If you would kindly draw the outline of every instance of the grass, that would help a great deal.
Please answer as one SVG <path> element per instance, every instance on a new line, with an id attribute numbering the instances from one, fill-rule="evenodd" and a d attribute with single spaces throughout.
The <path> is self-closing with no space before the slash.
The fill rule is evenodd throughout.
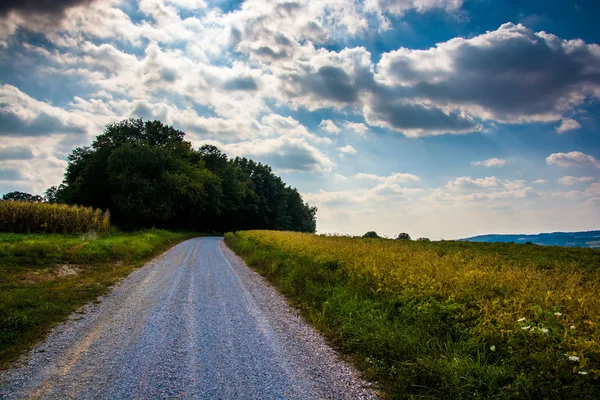
<path id="1" fill-rule="evenodd" d="M 455 242 L 426 242 L 322 236 L 288 232 L 260 231 L 244 231 L 226 235 L 227 244 L 279 288 L 338 349 L 351 356 L 367 377 L 378 382 L 389 399 L 422 398 L 520 398 L 529 399 L 600 398 L 600 270 L 600 250 L 526 245 Z"/>
<path id="2" fill-rule="evenodd" d="M 67 318 L 72 312 L 106 292 L 109 287 L 141 265 L 145 261 L 159 254 L 176 243 L 196 235 L 158 230 L 148 230 L 134 233 L 123 233 L 114 231 L 109 235 L 99 237 L 94 234 L 81 235 L 0 233 L 0 369 L 6 368 L 19 357 L 22 352 L 29 349 L 50 331 L 53 326 Z"/>

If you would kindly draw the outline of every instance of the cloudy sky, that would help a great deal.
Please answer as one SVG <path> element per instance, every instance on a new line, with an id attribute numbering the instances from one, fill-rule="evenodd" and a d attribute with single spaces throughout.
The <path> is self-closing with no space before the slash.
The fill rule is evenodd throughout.
<path id="1" fill-rule="evenodd" d="M 485 233 L 523 233 L 600 229 L 600 32 L 597 28 L 600 4 L 593 0 L 318 0 L 214 0 L 4 0 L 0 5 L 0 193 L 16 190 L 38 193 L 61 182 L 67 155 L 74 147 L 90 144 L 106 123 L 129 117 L 160 120 L 186 132 L 194 146 L 211 142 L 232 156 L 241 155 L 268 163 L 288 184 L 297 187 L 310 204 L 318 206 L 318 232 L 361 234 L 370 229 L 389 236 L 408 231 L 411 236 L 450 239 Z"/>

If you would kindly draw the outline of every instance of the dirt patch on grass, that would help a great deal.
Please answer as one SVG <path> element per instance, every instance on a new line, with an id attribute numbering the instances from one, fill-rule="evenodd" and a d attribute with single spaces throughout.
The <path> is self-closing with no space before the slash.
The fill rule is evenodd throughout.
<path id="1" fill-rule="evenodd" d="M 55 265 L 55 270 L 58 277 L 62 277 L 74 275 L 77 275 L 81 270 L 80 266 L 76 265 L 68 264 L 61 264 L 56 266 Z"/>

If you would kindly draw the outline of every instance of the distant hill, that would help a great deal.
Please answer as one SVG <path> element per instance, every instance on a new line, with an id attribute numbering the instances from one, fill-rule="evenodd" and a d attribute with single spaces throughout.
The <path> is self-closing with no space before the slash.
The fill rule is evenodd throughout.
<path id="1" fill-rule="evenodd" d="M 463 239 L 460 240 L 475 242 L 499 242 L 508 243 L 506 242 L 523 243 L 530 242 L 534 244 L 550 246 L 582 247 L 593 248 L 600 248 L 600 229 L 595 231 L 579 232 L 562 232 L 531 234 L 495 234 L 481 235 Z"/>

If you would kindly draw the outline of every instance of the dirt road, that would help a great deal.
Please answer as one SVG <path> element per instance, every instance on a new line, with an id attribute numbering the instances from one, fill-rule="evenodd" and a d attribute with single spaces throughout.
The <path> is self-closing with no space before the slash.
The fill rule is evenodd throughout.
<path id="1" fill-rule="evenodd" d="M 376 398 L 349 365 L 341 361 L 317 333 L 288 307 L 282 296 L 251 270 L 224 245 L 221 238 L 198 238 L 181 243 L 132 274 L 98 304 L 88 306 L 85 314 L 76 315 L 56 328 L 45 342 L 32 351 L 27 361 L 18 369 L 1 374 L 0 398 L 90 398 L 113 399 L 146 398 L 245 399 L 307 399 L 328 398 L 343 399 Z"/>

